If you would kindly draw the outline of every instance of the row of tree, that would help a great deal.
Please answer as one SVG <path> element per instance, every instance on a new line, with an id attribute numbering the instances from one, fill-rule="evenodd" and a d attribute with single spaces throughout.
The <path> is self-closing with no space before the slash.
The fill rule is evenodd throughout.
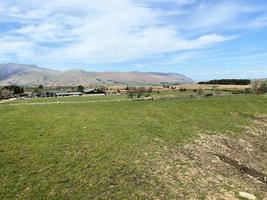
<path id="1" fill-rule="evenodd" d="M 40 85 L 36 87 L 31 87 L 27 88 L 28 93 L 25 93 L 24 88 L 20 86 L 15 85 L 11 85 L 9 86 L 5 86 L 1 88 L 0 89 L 0 99 L 7 99 L 15 97 L 27 97 L 30 92 L 30 94 L 31 97 L 51 97 L 55 96 L 55 90 L 61 91 L 60 90 L 63 88 L 58 88 L 54 89 L 50 88 L 46 88 L 42 85 Z M 71 90 L 69 91 L 78 92 L 84 93 L 85 87 L 81 85 L 80 85 L 77 87 L 68 88 Z M 105 91 L 107 89 L 103 87 L 97 89 Z"/>
<path id="2" fill-rule="evenodd" d="M 251 84 L 251 80 L 247 79 L 217 79 L 219 80 L 215 79 L 217 80 L 212 80 L 205 82 L 199 82 L 199 84 L 211 84 L 226 85 L 247 85 Z"/>
<path id="3" fill-rule="evenodd" d="M 128 97 L 132 99 L 135 95 L 138 98 L 145 97 L 149 97 L 151 92 L 153 91 L 153 88 L 151 87 L 148 88 L 144 87 L 127 87 L 126 89 Z"/>
<path id="4" fill-rule="evenodd" d="M 9 85 L 11 86 L 6 86 L 1 89 L 0 90 L 0 98 L 8 99 L 9 98 L 21 95 L 22 94 L 24 94 L 24 88 L 19 86 L 13 85 Z"/>
<path id="5" fill-rule="evenodd" d="M 5 86 L 2 88 L 0 88 L 0 99 L 7 99 L 15 97 L 20 97 L 25 96 L 25 94 L 24 87 L 15 85 L 11 85 L 9 86 Z M 34 95 L 35 96 L 39 97 L 44 91 L 44 87 L 41 85 L 38 86 L 34 88 L 28 88 L 28 90 L 31 90 Z"/>

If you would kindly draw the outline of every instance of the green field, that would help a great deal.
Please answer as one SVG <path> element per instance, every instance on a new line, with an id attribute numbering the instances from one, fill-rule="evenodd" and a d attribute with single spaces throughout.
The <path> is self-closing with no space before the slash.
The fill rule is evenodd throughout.
<path id="1" fill-rule="evenodd" d="M 244 95 L 240 96 L 231 96 L 194 99 L 181 99 L 145 101 L 130 101 L 124 96 L 90 97 L 72 97 L 60 99 L 36 99 L 0 104 L 0 199 L 152 199 L 160 196 L 170 200 L 174 195 L 154 174 L 150 173 L 149 168 L 155 164 L 157 152 L 164 148 L 170 148 L 188 143 L 202 133 L 226 134 L 232 137 L 243 133 L 244 127 L 252 123 L 252 116 L 256 114 L 267 114 L 267 96 L 253 95 Z M 53 102 L 50 104 L 31 104 L 40 102 Z M 232 113 L 242 113 L 237 119 Z M 58 105 L 55 101 L 63 102 Z"/>

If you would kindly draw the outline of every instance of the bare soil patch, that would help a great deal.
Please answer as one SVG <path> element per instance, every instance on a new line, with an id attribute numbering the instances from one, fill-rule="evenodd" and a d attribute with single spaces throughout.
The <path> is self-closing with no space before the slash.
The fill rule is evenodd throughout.
<path id="1" fill-rule="evenodd" d="M 259 199 L 267 199 L 267 115 L 253 117 L 255 122 L 252 126 L 246 128 L 246 133 L 234 137 L 209 133 L 201 135 L 197 140 L 186 146 L 182 147 L 163 148 L 161 152 L 157 152 L 158 154 L 156 165 L 151 167 L 151 172 L 155 174 L 159 178 L 161 183 L 172 193 L 176 199 L 239 199 L 238 193 L 241 191 L 253 194 Z M 234 113 L 238 117 L 239 113 Z"/>

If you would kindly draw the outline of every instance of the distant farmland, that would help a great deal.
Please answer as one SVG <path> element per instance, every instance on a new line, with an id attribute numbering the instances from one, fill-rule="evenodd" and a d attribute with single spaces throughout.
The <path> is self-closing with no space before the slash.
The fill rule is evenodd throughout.
<path id="1" fill-rule="evenodd" d="M 246 163 L 257 172 L 263 174 L 267 172 L 266 164 L 267 97 L 263 95 L 242 95 L 205 98 L 169 98 L 150 101 L 131 101 L 125 96 L 87 97 L 74 97 L 58 99 L 52 98 L 17 101 L 0 104 L 0 199 L 202 199 L 237 198 L 240 191 L 250 192 L 260 199 L 266 195 L 266 183 L 240 172 L 217 154 L 223 154 Z M 189 93 L 175 92 L 154 94 L 154 97 L 186 97 Z"/>

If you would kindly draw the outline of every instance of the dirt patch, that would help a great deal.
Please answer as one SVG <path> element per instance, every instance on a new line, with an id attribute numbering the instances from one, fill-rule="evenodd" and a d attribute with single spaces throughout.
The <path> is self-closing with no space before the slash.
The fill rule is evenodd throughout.
<path id="1" fill-rule="evenodd" d="M 236 160 L 233 159 L 229 157 L 222 154 L 214 154 L 220 158 L 220 160 L 236 168 L 239 172 L 250 176 L 254 178 L 255 178 L 263 183 L 267 184 L 267 176 L 261 172 L 254 169 L 241 163 L 240 161 Z"/>
<path id="2" fill-rule="evenodd" d="M 176 199 L 239 199 L 237 194 L 241 191 L 253 194 L 259 199 L 267 199 L 267 180 L 266 176 L 267 172 L 267 115 L 255 116 L 255 123 L 251 126 L 246 128 L 246 134 L 242 134 L 238 137 L 229 137 L 221 135 L 202 134 L 199 139 L 184 147 L 163 148 L 161 152 L 158 152 L 158 156 L 155 163 L 151 168 L 151 172 L 155 174 L 160 180 L 160 183 L 170 191 Z"/>

